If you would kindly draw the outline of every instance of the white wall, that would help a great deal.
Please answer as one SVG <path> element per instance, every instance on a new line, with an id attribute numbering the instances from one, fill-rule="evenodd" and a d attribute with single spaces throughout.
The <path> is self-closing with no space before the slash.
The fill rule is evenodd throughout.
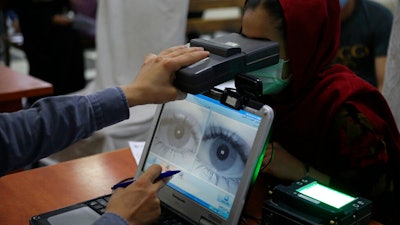
<path id="1" fill-rule="evenodd" d="M 395 10 L 398 3 L 398 0 L 371 0 L 379 3 L 380 3 L 386 6 L 387 7 L 394 13 Z"/>

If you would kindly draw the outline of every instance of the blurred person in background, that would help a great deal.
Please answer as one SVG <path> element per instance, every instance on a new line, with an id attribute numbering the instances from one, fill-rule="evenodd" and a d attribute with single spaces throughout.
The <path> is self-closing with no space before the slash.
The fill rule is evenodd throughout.
<path id="1" fill-rule="evenodd" d="M 73 28 L 73 20 L 69 0 L 7 0 L 6 7 L 13 9 L 18 16 L 20 25 L 21 32 L 24 38 L 23 47 L 29 66 L 29 74 L 50 83 L 54 85 L 54 95 L 61 95 L 66 94 L 80 90 L 85 87 L 86 83 L 84 75 L 84 66 L 83 49 L 79 32 Z"/>
<path id="2" fill-rule="evenodd" d="M 334 62 L 346 65 L 358 75 L 380 90 L 382 92 L 384 77 L 388 46 L 392 24 L 393 16 L 390 10 L 381 4 L 370 0 L 339 0 L 341 7 L 341 29 L 340 46 L 338 53 Z"/>
<path id="3" fill-rule="evenodd" d="M 83 44 L 84 42 L 84 47 L 88 47 L 95 48 L 96 19 L 97 13 L 97 0 L 70 0 L 71 8 L 74 13 L 74 17 L 73 26 L 81 33 Z"/>

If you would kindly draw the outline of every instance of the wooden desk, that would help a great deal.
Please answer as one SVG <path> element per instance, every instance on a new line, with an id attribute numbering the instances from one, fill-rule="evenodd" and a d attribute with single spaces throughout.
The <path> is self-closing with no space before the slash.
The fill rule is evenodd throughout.
<path id="1" fill-rule="evenodd" d="M 110 187 L 122 179 L 129 177 L 134 176 L 137 167 L 129 149 L 125 149 L 105 153 L 69 161 L 54 165 L 8 175 L 0 178 L 0 198 L 2 202 L 0 205 L 0 224 L 17 225 L 28 225 L 31 216 L 41 213 L 49 211 L 106 194 L 110 193 Z"/>
<path id="2" fill-rule="evenodd" d="M 23 97 L 35 97 L 47 95 L 51 95 L 53 92 L 53 86 L 49 83 L 28 75 L 24 75 L 5 66 L 0 65 L 0 112 L 11 112 L 16 111 L 22 109 L 22 103 L 21 101 Z"/>
<path id="3" fill-rule="evenodd" d="M 25 225 L 29 225 L 29 219 L 34 215 L 49 211 L 94 198 L 98 196 L 110 193 L 110 187 L 114 184 L 123 179 L 134 175 L 137 167 L 129 149 L 127 148 L 65 162 L 51 166 L 26 171 L 5 176 L 0 179 L 0 198 L 2 202 L 0 205 L 0 224 Z M 264 181 L 261 178 L 252 192 L 250 201 L 247 206 L 246 211 L 254 215 L 261 215 L 260 209 L 263 199 L 260 194 L 264 189 L 262 185 Z M 249 220 L 249 224 L 256 225 L 255 221 Z M 371 225 L 379 225 L 379 223 L 371 222 Z"/>
<path id="4" fill-rule="evenodd" d="M 241 23 L 241 16 L 237 18 L 214 19 L 194 18 L 188 18 L 186 29 L 187 34 L 193 33 L 202 34 L 209 34 L 221 30 L 225 31 L 238 32 L 240 31 Z M 245 0 L 189 0 L 189 13 L 200 13 L 206 10 L 211 9 L 218 9 L 224 8 L 237 7 L 241 10 L 244 5 Z"/>

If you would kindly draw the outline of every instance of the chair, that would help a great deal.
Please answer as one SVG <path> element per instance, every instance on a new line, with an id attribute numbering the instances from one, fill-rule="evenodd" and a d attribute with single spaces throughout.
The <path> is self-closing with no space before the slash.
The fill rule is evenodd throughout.
<path id="1" fill-rule="evenodd" d="M 241 10 L 244 5 L 245 0 L 190 0 L 189 7 L 189 15 L 194 14 L 201 14 L 204 16 L 196 17 L 189 17 L 187 23 L 186 30 L 187 34 L 195 33 L 198 34 L 208 34 L 213 33 L 217 31 L 222 31 L 239 32 L 241 25 L 241 15 L 237 16 L 216 17 L 208 18 L 203 14 L 209 10 L 229 8 L 236 8 L 241 11 Z"/>

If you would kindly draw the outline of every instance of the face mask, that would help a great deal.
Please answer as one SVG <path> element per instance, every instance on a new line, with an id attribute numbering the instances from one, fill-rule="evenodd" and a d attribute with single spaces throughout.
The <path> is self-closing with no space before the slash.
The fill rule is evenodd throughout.
<path id="1" fill-rule="evenodd" d="M 290 78 L 286 79 L 282 79 L 282 72 L 283 66 L 287 61 L 282 60 L 284 59 L 280 59 L 278 63 L 274 65 L 257 70 L 246 73 L 248 75 L 250 75 L 256 77 L 262 81 L 262 94 L 265 95 L 276 94 L 283 90 L 287 85 Z"/>
<path id="2" fill-rule="evenodd" d="M 347 4 L 348 0 L 339 0 L 341 8 L 342 8 Z"/>

